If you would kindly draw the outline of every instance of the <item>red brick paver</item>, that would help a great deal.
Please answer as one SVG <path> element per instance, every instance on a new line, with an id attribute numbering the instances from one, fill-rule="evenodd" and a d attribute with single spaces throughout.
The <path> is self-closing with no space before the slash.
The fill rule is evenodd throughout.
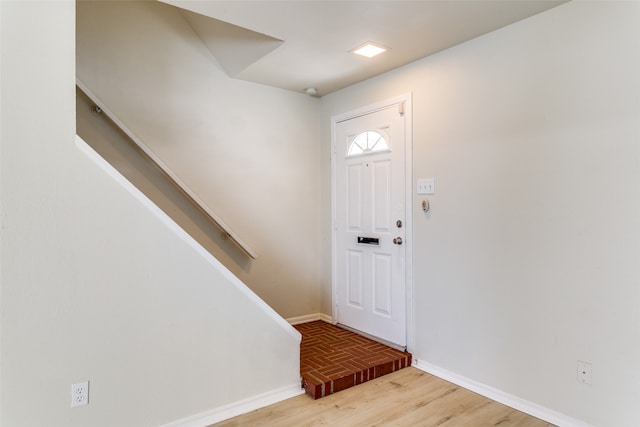
<path id="1" fill-rule="evenodd" d="M 411 365 L 411 354 L 396 350 L 341 328 L 322 321 L 317 321 L 294 326 L 302 335 L 300 368 L 305 391 L 315 399 L 337 392 L 409 366 Z"/>

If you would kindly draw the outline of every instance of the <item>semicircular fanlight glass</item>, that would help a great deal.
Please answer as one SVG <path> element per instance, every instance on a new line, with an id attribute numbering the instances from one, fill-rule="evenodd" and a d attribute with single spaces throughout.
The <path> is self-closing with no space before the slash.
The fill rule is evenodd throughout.
<path id="1" fill-rule="evenodd" d="M 351 143 L 347 152 L 348 157 L 361 154 L 365 154 L 377 151 L 389 150 L 388 142 L 382 134 L 376 131 L 372 131 L 368 130 L 361 133 L 356 136 Z"/>

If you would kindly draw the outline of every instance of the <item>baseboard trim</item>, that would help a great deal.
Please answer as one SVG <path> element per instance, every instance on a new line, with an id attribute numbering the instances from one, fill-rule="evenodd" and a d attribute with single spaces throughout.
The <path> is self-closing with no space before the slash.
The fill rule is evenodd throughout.
<path id="1" fill-rule="evenodd" d="M 255 396 L 198 414 L 166 424 L 160 427 L 205 427 L 252 411 L 305 393 L 299 383 L 294 385 L 281 388 Z"/>
<path id="2" fill-rule="evenodd" d="M 295 317 L 290 318 L 286 319 L 290 325 L 294 325 L 306 323 L 314 321 L 321 320 L 328 323 L 334 324 L 332 317 L 328 315 L 321 313 L 312 314 Z"/>
<path id="3" fill-rule="evenodd" d="M 434 365 L 420 361 L 414 360 L 414 366 L 423 371 L 455 384 L 493 400 L 520 411 L 560 427 L 594 427 L 589 424 L 542 406 L 504 392 Z"/>

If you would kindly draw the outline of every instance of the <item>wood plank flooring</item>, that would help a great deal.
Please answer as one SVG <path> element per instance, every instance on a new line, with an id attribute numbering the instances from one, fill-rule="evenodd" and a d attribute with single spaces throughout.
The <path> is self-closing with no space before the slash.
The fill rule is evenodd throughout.
<path id="1" fill-rule="evenodd" d="M 553 427 L 553 425 L 513 409 L 419 370 L 412 366 L 315 401 L 305 394 L 214 425 L 217 427 L 232 426 L 313 426 L 323 425 L 356 427 L 391 426 L 474 427 L 494 426 L 507 427 Z"/>

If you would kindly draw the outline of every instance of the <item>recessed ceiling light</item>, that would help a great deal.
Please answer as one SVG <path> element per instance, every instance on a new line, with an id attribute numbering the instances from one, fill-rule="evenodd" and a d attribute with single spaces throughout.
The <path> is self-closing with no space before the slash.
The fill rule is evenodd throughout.
<path id="1" fill-rule="evenodd" d="M 388 49 L 372 42 L 366 42 L 366 43 L 352 50 L 353 53 L 370 58 L 371 58 L 384 52 Z"/>

